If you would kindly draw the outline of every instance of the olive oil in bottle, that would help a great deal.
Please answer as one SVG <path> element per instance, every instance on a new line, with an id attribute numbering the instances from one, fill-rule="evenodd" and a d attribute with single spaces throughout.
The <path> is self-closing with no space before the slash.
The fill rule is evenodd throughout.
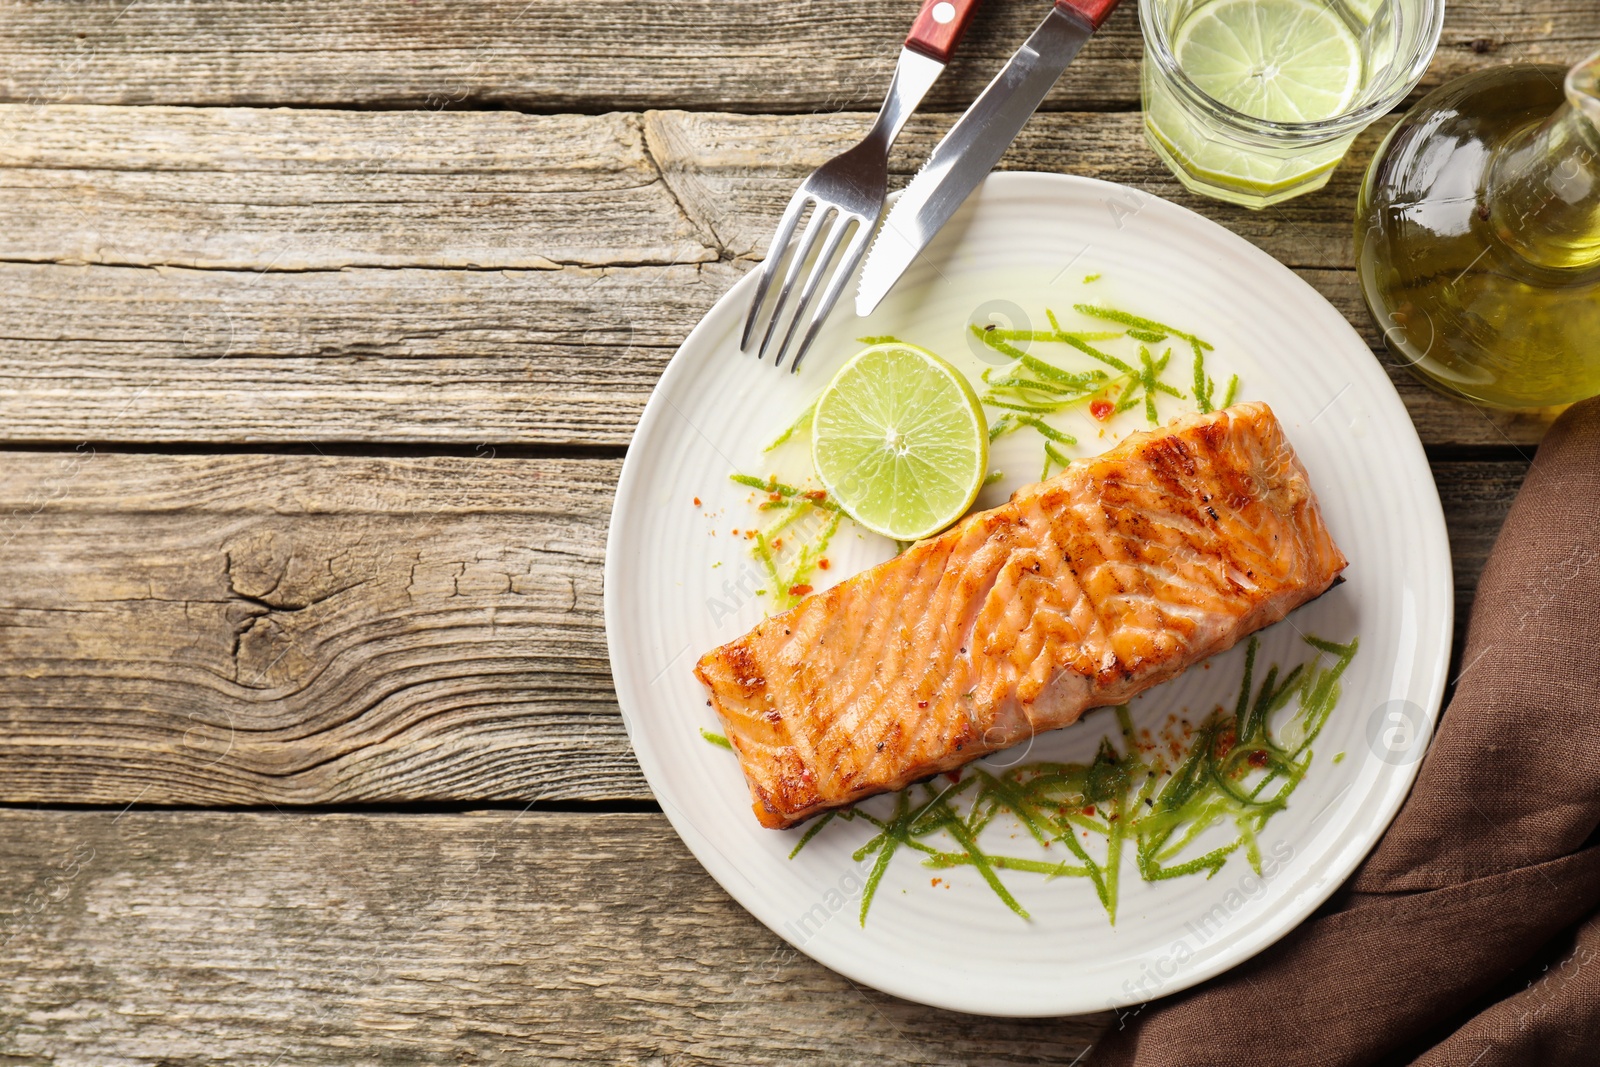
<path id="1" fill-rule="evenodd" d="M 1434 388 L 1480 403 L 1514 409 L 1559 405 L 1600 394 L 1600 127 L 1600 53 L 1570 71 L 1536 66 L 1503 67 L 1460 79 L 1434 91 L 1401 120 L 1380 148 L 1365 179 L 1357 211 L 1355 249 L 1364 295 L 1391 351 Z"/>

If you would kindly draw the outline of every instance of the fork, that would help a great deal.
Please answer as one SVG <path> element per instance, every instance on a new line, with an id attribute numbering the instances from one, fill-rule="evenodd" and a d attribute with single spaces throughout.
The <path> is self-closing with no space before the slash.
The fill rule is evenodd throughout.
<path id="1" fill-rule="evenodd" d="M 858 144 L 818 167 L 804 181 L 789 202 L 765 260 L 741 336 L 740 349 L 747 352 L 774 280 L 786 261 L 788 265 L 761 338 L 757 359 L 764 357 L 785 318 L 784 311 L 797 282 L 801 285 L 797 304 L 788 318 L 772 365 L 781 367 L 799 326 L 825 280 L 826 288 L 795 350 L 790 372 L 795 372 L 861 259 L 882 213 L 887 191 L 889 150 L 918 104 L 942 71 L 980 0 L 925 0 L 902 49 L 890 88 L 872 129 Z M 847 239 L 849 243 L 834 270 L 834 260 Z M 822 251 L 811 259 L 820 240 Z M 793 246 L 798 228 L 802 236 Z"/>

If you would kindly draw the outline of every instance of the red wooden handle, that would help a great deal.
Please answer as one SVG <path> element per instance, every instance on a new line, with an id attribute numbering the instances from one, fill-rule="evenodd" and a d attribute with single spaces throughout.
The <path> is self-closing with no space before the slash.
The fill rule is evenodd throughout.
<path id="1" fill-rule="evenodd" d="M 905 46 L 943 63 L 947 63 L 963 34 L 980 0 L 925 0 L 905 42 Z"/>
<path id="2" fill-rule="evenodd" d="M 1117 6 L 1120 0 L 1056 0 L 1056 6 L 1078 15 L 1088 22 L 1092 29 L 1098 29 Z"/>

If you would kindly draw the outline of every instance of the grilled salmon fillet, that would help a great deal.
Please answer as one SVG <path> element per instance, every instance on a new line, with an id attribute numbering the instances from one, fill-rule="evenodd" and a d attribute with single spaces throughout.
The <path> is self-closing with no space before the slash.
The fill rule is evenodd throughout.
<path id="1" fill-rule="evenodd" d="M 969 516 L 950 530 L 797 605 L 699 659 L 694 673 L 706 686 L 749 784 L 756 816 L 764 827 L 787 828 L 817 813 L 891 790 L 1077 720 L 1090 708 L 1121 703 L 1276 621 L 1332 586 L 1347 564 L 1323 522 L 1305 471 L 1267 405 L 1247 403 L 1209 414 L 1180 418 L 1161 430 L 1134 434 L 1100 457 L 1075 462 L 1053 478 L 1018 490 L 1006 505 Z"/>

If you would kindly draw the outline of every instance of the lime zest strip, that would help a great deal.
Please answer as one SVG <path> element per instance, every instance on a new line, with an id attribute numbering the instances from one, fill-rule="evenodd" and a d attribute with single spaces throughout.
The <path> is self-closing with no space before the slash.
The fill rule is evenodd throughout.
<path id="1" fill-rule="evenodd" d="M 763 449 L 763 453 L 771 452 L 791 439 L 796 433 L 810 428 L 816 404 L 814 399 L 794 421 L 776 438 Z"/>
<path id="2" fill-rule="evenodd" d="M 1204 371 L 1204 351 L 1195 345 L 1193 367 L 1193 395 L 1199 410 L 1203 415 L 1214 411 L 1213 397 L 1214 383 Z"/>
<path id="3" fill-rule="evenodd" d="M 1052 463 L 1063 469 L 1070 465 L 1071 460 L 1056 449 L 1052 443 L 1046 441 L 1044 445 L 1044 452 L 1045 456 L 1040 478 L 1042 482 L 1049 477 Z"/>
<path id="4" fill-rule="evenodd" d="M 1076 438 L 1055 428 L 1035 417 L 1022 416 L 1017 419 L 1019 424 L 1026 425 L 1036 430 L 1049 441 L 1069 445 L 1074 445 L 1078 443 Z"/>
<path id="5" fill-rule="evenodd" d="M 974 336 L 981 340 L 984 344 L 1014 359 L 1020 360 L 1025 358 L 1026 353 L 1012 345 L 1002 337 L 994 336 L 999 332 L 996 328 L 985 329 L 972 322 L 969 327 Z"/>
<path id="6" fill-rule="evenodd" d="M 1227 390 L 1221 407 L 1226 408 L 1232 406 L 1237 394 L 1239 383 L 1239 378 L 1238 374 L 1232 374 Z"/>
<path id="7" fill-rule="evenodd" d="M 730 474 L 730 481 L 764 492 L 787 498 L 801 498 L 809 504 L 828 510 L 839 510 L 838 506 L 828 498 L 825 491 L 817 490 L 804 490 L 778 481 L 775 476 L 764 480 L 755 476 L 739 473 Z"/>
<path id="8" fill-rule="evenodd" d="M 1073 309 L 1087 316 L 1120 323 L 1126 326 L 1145 331 L 1179 337 L 1208 351 L 1214 350 L 1214 346 L 1192 334 L 1156 321 L 1112 308 L 1082 304 L 1076 304 Z"/>

